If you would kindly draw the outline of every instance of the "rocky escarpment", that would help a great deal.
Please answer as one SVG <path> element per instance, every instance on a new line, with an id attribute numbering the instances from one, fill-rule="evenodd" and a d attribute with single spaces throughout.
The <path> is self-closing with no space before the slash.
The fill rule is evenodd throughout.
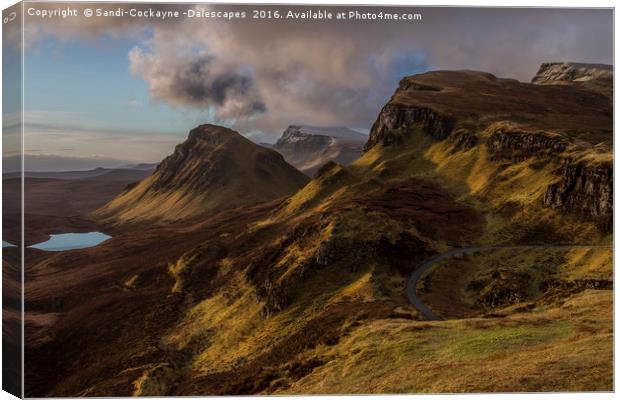
<path id="1" fill-rule="evenodd" d="M 538 85 L 566 85 L 577 86 L 606 96 L 611 103 L 613 100 L 613 66 L 601 64 L 561 63 L 543 63 L 531 82 Z"/>
<path id="2" fill-rule="evenodd" d="M 388 146 L 402 144 L 411 134 L 414 129 L 419 129 L 437 140 L 443 140 L 459 129 L 467 127 L 474 134 L 495 123 L 504 122 L 527 126 L 527 131 L 532 132 L 538 131 L 563 133 L 576 132 L 611 132 L 610 85 L 601 83 L 601 77 L 607 76 L 607 72 L 589 72 L 595 79 L 562 85 L 548 85 L 525 83 L 512 79 L 500 79 L 491 74 L 475 71 L 433 71 L 403 78 L 391 99 L 383 108 L 372 127 L 368 141 L 364 147 L 365 152 L 377 145 Z M 466 148 L 477 140 L 471 135 L 462 136 Z M 575 79 L 586 79 L 576 72 L 568 74 Z M 560 78 L 550 73 L 544 76 Z M 539 139 L 532 136 L 531 140 Z"/>
<path id="3" fill-rule="evenodd" d="M 287 152 L 296 153 L 314 151 L 327 147 L 334 142 L 334 138 L 326 135 L 310 134 L 303 131 L 301 126 L 289 126 L 275 144 L 273 148 L 281 152 Z"/>
<path id="4" fill-rule="evenodd" d="M 594 80 L 609 81 L 613 81 L 613 69 L 612 65 L 598 64 L 572 63 L 568 62 L 553 62 L 551 63 L 543 63 L 536 74 L 532 79 L 532 83 L 541 84 L 552 84 L 572 82 L 582 82 Z"/>
<path id="5" fill-rule="evenodd" d="M 426 107 L 411 107 L 392 104 L 388 103 L 381 111 L 375 123 L 373 124 L 368 142 L 364 145 L 364 150 L 367 151 L 378 144 L 385 146 L 403 143 L 409 136 L 412 129 L 418 127 L 437 140 L 443 140 L 450 134 L 455 124 L 455 120 L 453 117 L 437 112 L 430 108 Z"/>
<path id="6" fill-rule="evenodd" d="M 447 140 L 451 146 L 443 146 L 452 154 L 484 146 L 485 157 L 499 170 L 508 163 L 523 163 L 521 177 L 531 175 L 542 168 L 547 168 L 531 186 L 523 182 L 533 196 L 527 198 L 542 207 L 555 209 L 562 213 L 577 215 L 589 221 L 600 221 L 608 227 L 611 216 L 611 169 L 601 164 L 580 164 L 579 159 L 608 159 L 611 147 L 612 131 L 611 104 L 605 92 L 613 72 L 608 66 L 562 63 L 543 64 L 534 84 L 498 78 L 490 74 L 473 71 L 436 71 L 403 78 L 391 99 L 383 108 L 372 127 L 368 141 L 363 149 L 367 151 L 378 146 L 407 147 L 409 138 L 416 132 L 422 132 L 437 141 Z M 498 181 L 485 189 L 497 199 L 512 190 L 509 184 L 500 190 L 494 191 Z M 566 84 L 543 84 L 553 82 Z"/>
<path id="7" fill-rule="evenodd" d="M 542 131 L 527 132 L 514 128 L 499 128 L 486 140 L 486 146 L 491 159 L 518 162 L 529 158 L 533 158 L 541 162 L 554 162 L 560 165 L 556 172 L 560 180 L 547 187 L 542 199 L 543 206 L 578 216 L 586 220 L 598 221 L 604 229 L 609 229 L 611 225 L 613 200 L 613 167 L 611 162 L 591 163 L 576 161 L 574 157 L 568 155 L 564 152 L 571 147 L 571 142 L 565 137 Z"/>
<path id="8" fill-rule="evenodd" d="M 611 229 L 613 221 L 613 165 L 612 161 L 593 164 L 582 162 L 576 163 L 566 158 L 559 172 L 560 180 L 548 187 L 543 197 L 543 206 L 552 208 L 578 215 L 586 219 L 598 221 L 606 229 Z"/>
<path id="9" fill-rule="evenodd" d="M 519 161 L 529 157 L 556 156 L 565 151 L 569 143 L 565 138 L 542 131 L 533 131 L 535 132 L 524 131 L 517 128 L 506 128 L 502 127 L 495 130 L 486 142 L 487 149 L 492 159 L 501 159 L 515 161 Z"/>

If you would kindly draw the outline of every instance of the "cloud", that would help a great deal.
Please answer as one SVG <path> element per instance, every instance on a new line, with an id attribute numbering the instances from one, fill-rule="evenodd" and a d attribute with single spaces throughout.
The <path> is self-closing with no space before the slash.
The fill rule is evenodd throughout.
<path id="1" fill-rule="evenodd" d="M 83 37 L 85 30 L 91 38 L 110 35 L 131 37 L 136 45 L 128 54 L 130 72 L 147 82 L 151 99 L 180 108 L 205 109 L 218 120 L 222 120 L 244 133 L 250 132 L 269 141 L 291 123 L 315 125 L 345 125 L 357 128 L 368 128 L 403 77 L 431 69 L 475 69 L 528 82 L 543 61 L 563 61 L 613 63 L 613 12 L 605 9 L 445 8 L 364 7 L 365 11 L 420 12 L 424 18 L 417 22 L 389 21 L 371 21 L 255 20 L 251 18 L 228 21 L 211 19 L 141 20 L 118 18 L 77 20 L 41 24 L 37 32 L 68 40 Z M 289 9 L 298 12 L 311 8 L 304 6 L 213 6 L 177 4 L 169 7 L 185 10 L 189 7 L 244 11 L 251 17 L 251 10 L 258 7 L 278 8 L 284 16 Z M 362 8 L 357 6 L 325 7 L 337 12 Z M 116 3 L 109 8 L 130 7 L 126 4 Z"/>
<path id="2" fill-rule="evenodd" d="M 251 116 L 266 111 L 266 107 L 256 89 L 253 78 L 250 74 L 236 71 L 235 66 L 225 67 L 217 62 L 215 57 L 203 54 L 199 54 L 192 57 L 184 57 L 179 54 L 158 54 L 148 53 L 136 46 L 129 53 L 130 68 L 132 73 L 140 76 L 148 82 L 151 95 L 153 99 L 165 102 L 174 106 L 186 106 L 200 108 L 214 107 L 216 111 L 215 116 L 222 119 Z"/>
<path id="3" fill-rule="evenodd" d="M 433 69 L 476 69 L 528 81 L 542 62 L 553 60 L 612 62 L 612 14 L 604 10 L 426 8 L 414 10 L 423 14 L 423 22 L 295 21 L 271 21 L 267 24 L 251 20 L 199 23 L 185 22 L 181 24 L 156 26 L 151 40 L 131 52 L 130 61 L 133 71 L 147 82 L 155 99 L 179 106 L 194 107 L 214 106 L 218 117 L 235 118 L 231 123 L 242 132 L 258 130 L 276 136 L 289 124 L 346 125 L 361 128 L 370 126 L 384 103 L 388 100 L 401 77 Z M 303 9 L 295 6 L 281 6 L 282 11 Z M 393 8 L 396 13 L 414 9 Z M 386 8 L 368 8 L 377 12 Z"/>
<path id="4" fill-rule="evenodd" d="M 310 23 L 302 21 L 257 25 L 256 21 L 248 21 L 193 23 L 186 20 L 184 24 L 156 26 L 150 39 L 132 49 L 129 55 L 130 71 L 147 82 L 152 99 L 178 107 L 203 108 L 213 107 L 215 117 L 243 132 L 263 132 L 265 141 L 280 133 L 290 124 L 369 126 L 383 104 L 390 96 L 402 76 L 423 71 L 430 67 L 423 52 L 407 42 L 407 37 L 395 35 L 390 41 L 380 25 L 324 23 Z"/>

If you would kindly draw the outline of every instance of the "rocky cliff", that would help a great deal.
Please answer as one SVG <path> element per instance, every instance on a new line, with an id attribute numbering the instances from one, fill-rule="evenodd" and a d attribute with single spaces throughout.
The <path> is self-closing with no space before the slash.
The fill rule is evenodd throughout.
<path id="1" fill-rule="evenodd" d="M 426 107 L 406 107 L 401 105 L 391 104 L 387 104 L 382 110 L 378 118 L 372 127 L 370 137 L 368 141 L 364 146 L 364 150 L 368 150 L 378 144 L 387 145 L 402 144 L 409 135 L 410 131 L 416 127 L 420 127 L 423 131 L 427 133 L 437 140 L 445 139 L 449 135 L 453 128 L 455 122 L 453 117 L 438 112 Z"/>
<path id="2" fill-rule="evenodd" d="M 560 212 L 577 215 L 586 220 L 595 220 L 609 229 L 612 212 L 612 163 L 590 163 L 577 160 L 610 157 L 612 132 L 611 103 L 601 88 L 601 82 L 610 80 L 612 71 L 605 66 L 563 63 L 543 64 L 533 84 L 498 78 L 486 73 L 470 71 L 442 71 L 426 73 L 404 78 L 390 100 L 383 108 L 373 126 L 364 149 L 368 151 L 374 148 L 416 145 L 408 142 L 418 134 L 430 136 L 432 142 L 449 142 L 450 156 L 483 145 L 490 162 L 497 163 L 487 168 L 498 170 L 482 192 L 486 193 L 489 200 L 501 207 L 503 195 L 507 200 L 515 198 L 523 199 L 527 196 L 509 195 L 512 185 L 501 186 L 510 178 L 500 178 L 507 161 L 513 163 L 514 174 L 522 168 L 519 176 L 527 176 L 534 169 L 546 168 L 555 178 L 546 183 L 548 178 L 542 174 L 539 179 L 524 179 L 522 190 L 537 197 L 534 202 L 540 207 L 551 208 Z M 552 81 L 569 81 L 578 83 L 562 85 L 546 85 Z M 597 81 L 596 86 L 581 84 L 587 81 Z M 516 163 L 524 163 L 518 168 Z"/>
<path id="3" fill-rule="evenodd" d="M 519 82 L 511 79 L 501 79 L 487 73 L 472 71 L 436 71 L 403 78 L 391 99 L 382 109 L 370 132 L 369 139 L 364 148 L 366 152 L 378 144 L 386 146 L 402 143 L 411 133 L 412 129 L 418 129 L 438 140 L 443 140 L 457 128 L 480 130 L 496 122 L 511 123 L 527 126 L 529 131 L 581 131 L 610 130 L 610 98 L 580 85 L 561 86 L 557 85 L 537 85 Z"/>
<path id="4" fill-rule="evenodd" d="M 570 85 L 577 86 L 597 92 L 606 96 L 611 101 L 613 101 L 613 66 L 602 64 L 564 63 L 543 63 L 531 82 L 540 85 Z"/>
<path id="5" fill-rule="evenodd" d="M 526 131 L 515 127 L 507 126 L 502 126 L 495 129 L 486 142 L 486 146 L 488 151 L 492 158 L 515 161 L 519 161 L 531 157 L 538 157 L 560 155 L 568 146 L 568 140 L 561 136 L 542 131 Z"/>
<path id="6" fill-rule="evenodd" d="M 576 214 L 585 219 L 593 220 L 601 224 L 604 229 L 611 229 L 613 222 L 613 162 L 609 161 L 605 162 L 590 164 L 583 162 L 576 162 L 567 158 L 559 170 L 559 180 L 547 188 L 542 199 L 544 206 Z"/>
<path id="7" fill-rule="evenodd" d="M 552 84 L 572 82 L 584 82 L 594 80 L 613 81 L 613 69 L 612 65 L 598 64 L 572 63 L 568 62 L 553 62 L 551 63 L 543 63 L 536 74 L 532 79 L 532 83 L 541 84 Z"/>
<path id="8" fill-rule="evenodd" d="M 345 165 L 352 163 L 362 154 L 363 143 L 367 140 L 367 136 L 345 127 L 318 127 L 291 125 L 286 129 L 281 137 L 272 148 L 281 153 L 287 161 L 311 177 L 326 162 L 333 161 Z"/>

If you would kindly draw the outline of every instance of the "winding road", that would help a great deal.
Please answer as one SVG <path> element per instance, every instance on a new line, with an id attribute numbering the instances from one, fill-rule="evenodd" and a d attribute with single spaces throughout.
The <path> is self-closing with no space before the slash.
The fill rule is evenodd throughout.
<path id="1" fill-rule="evenodd" d="M 417 309 L 429 320 L 436 321 L 443 319 L 431 310 L 421 301 L 416 292 L 417 284 L 422 275 L 434 265 L 444 260 L 449 259 L 455 256 L 475 253 L 484 251 L 504 249 L 561 249 L 584 248 L 613 248 L 613 245 L 519 245 L 513 246 L 484 246 L 457 248 L 437 255 L 424 261 L 412 274 L 407 282 L 406 291 L 407 296 L 412 305 Z"/>

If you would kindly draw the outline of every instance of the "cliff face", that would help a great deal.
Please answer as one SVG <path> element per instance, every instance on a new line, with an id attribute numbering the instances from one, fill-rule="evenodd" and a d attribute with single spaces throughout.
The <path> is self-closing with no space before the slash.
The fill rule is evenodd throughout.
<path id="1" fill-rule="evenodd" d="M 427 107 L 409 107 L 392 104 L 388 104 L 383 108 L 374 124 L 373 124 L 368 142 L 364 145 L 365 152 L 378 144 L 385 145 L 401 144 L 409 135 L 411 129 L 417 126 L 437 140 L 445 139 L 449 135 L 453 128 L 455 123 L 454 118 L 439 113 Z"/>
<path id="2" fill-rule="evenodd" d="M 598 85 L 594 91 L 592 85 L 538 85 L 519 82 L 511 79 L 501 79 L 487 73 L 472 71 L 436 71 L 403 78 L 391 99 L 382 109 L 370 132 L 369 139 L 363 149 L 367 151 L 377 145 L 390 145 L 399 144 L 410 135 L 411 128 L 419 128 L 436 140 L 442 140 L 449 136 L 455 129 L 464 127 L 480 129 L 497 122 L 504 122 L 527 126 L 527 131 L 587 131 L 608 130 L 610 126 L 610 98 L 602 93 Z"/>
<path id="3" fill-rule="evenodd" d="M 613 101 L 613 66 L 602 64 L 564 63 L 543 63 L 531 82 L 538 85 L 567 85 L 580 86 L 599 93 L 607 97 L 609 101 Z"/>
<path id="4" fill-rule="evenodd" d="M 583 219 L 595 221 L 605 230 L 610 229 L 612 225 L 613 211 L 613 162 L 590 163 L 577 161 L 564 153 L 572 145 L 568 138 L 544 132 L 528 132 L 515 129 L 508 129 L 502 128 L 495 131 L 486 142 L 488 152 L 492 159 L 516 162 L 532 159 L 544 164 L 551 163 L 561 165 L 555 171 L 560 180 L 548 186 L 542 198 L 543 207 L 553 208 L 562 212 L 577 215 Z"/>
<path id="5" fill-rule="evenodd" d="M 482 146 L 493 164 L 488 170 L 496 169 L 495 176 L 504 181 L 490 181 L 483 191 L 494 204 L 502 204 L 498 193 L 507 198 L 526 198 L 538 207 L 551 208 L 562 213 L 573 214 L 585 219 L 600 222 L 606 230 L 611 226 L 612 206 L 612 163 L 591 163 L 578 160 L 607 159 L 611 152 L 612 124 L 610 99 L 605 93 L 611 81 L 612 72 L 607 66 L 557 63 L 543 64 L 533 84 L 498 78 L 486 73 L 470 71 L 442 71 L 426 73 L 402 79 L 398 89 L 381 111 L 371 130 L 365 151 L 378 147 L 416 145 L 408 141 L 417 133 L 432 137 L 435 142 L 447 141 L 450 155 Z M 507 162 L 512 163 L 514 173 L 524 177 L 543 167 L 549 176 L 540 175 L 539 179 L 524 180 L 520 189 L 513 188 L 508 182 L 499 192 L 495 187 L 514 178 L 507 175 L 500 178 Z M 512 190 L 523 190 L 528 195 L 508 194 Z M 553 81 L 566 84 L 549 84 Z"/>
<path id="6" fill-rule="evenodd" d="M 598 221 L 606 229 L 611 229 L 613 222 L 613 162 L 607 162 L 591 165 L 582 162 L 576 163 L 570 160 L 566 160 L 559 172 L 560 180 L 548 187 L 543 197 L 544 206 L 576 214 L 586 219 Z"/>
<path id="7" fill-rule="evenodd" d="M 529 157 L 553 156 L 562 153 L 568 146 L 566 138 L 556 135 L 552 135 L 541 131 L 529 132 L 517 129 L 498 128 L 490 137 L 486 143 L 487 149 L 492 158 L 516 161 L 525 159 Z"/>
<path id="8" fill-rule="evenodd" d="M 304 152 L 313 152 L 324 149 L 334 142 L 334 138 L 326 135 L 312 134 L 307 133 L 302 130 L 302 127 L 296 126 L 289 126 L 284 132 L 281 138 L 276 143 L 273 148 L 281 152 L 288 152 L 296 154 Z"/>
<path id="9" fill-rule="evenodd" d="M 612 65 L 598 64 L 571 63 L 567 62 L 558 62 L 554 63 L 543 63 L 536 74 L 532 79 L 532 83 L 541 84 L 551 84 L 571 82 L 583 82 L 593 80 L 606 80 L 611 82 L 613 79 L 613 69 Z"/>

